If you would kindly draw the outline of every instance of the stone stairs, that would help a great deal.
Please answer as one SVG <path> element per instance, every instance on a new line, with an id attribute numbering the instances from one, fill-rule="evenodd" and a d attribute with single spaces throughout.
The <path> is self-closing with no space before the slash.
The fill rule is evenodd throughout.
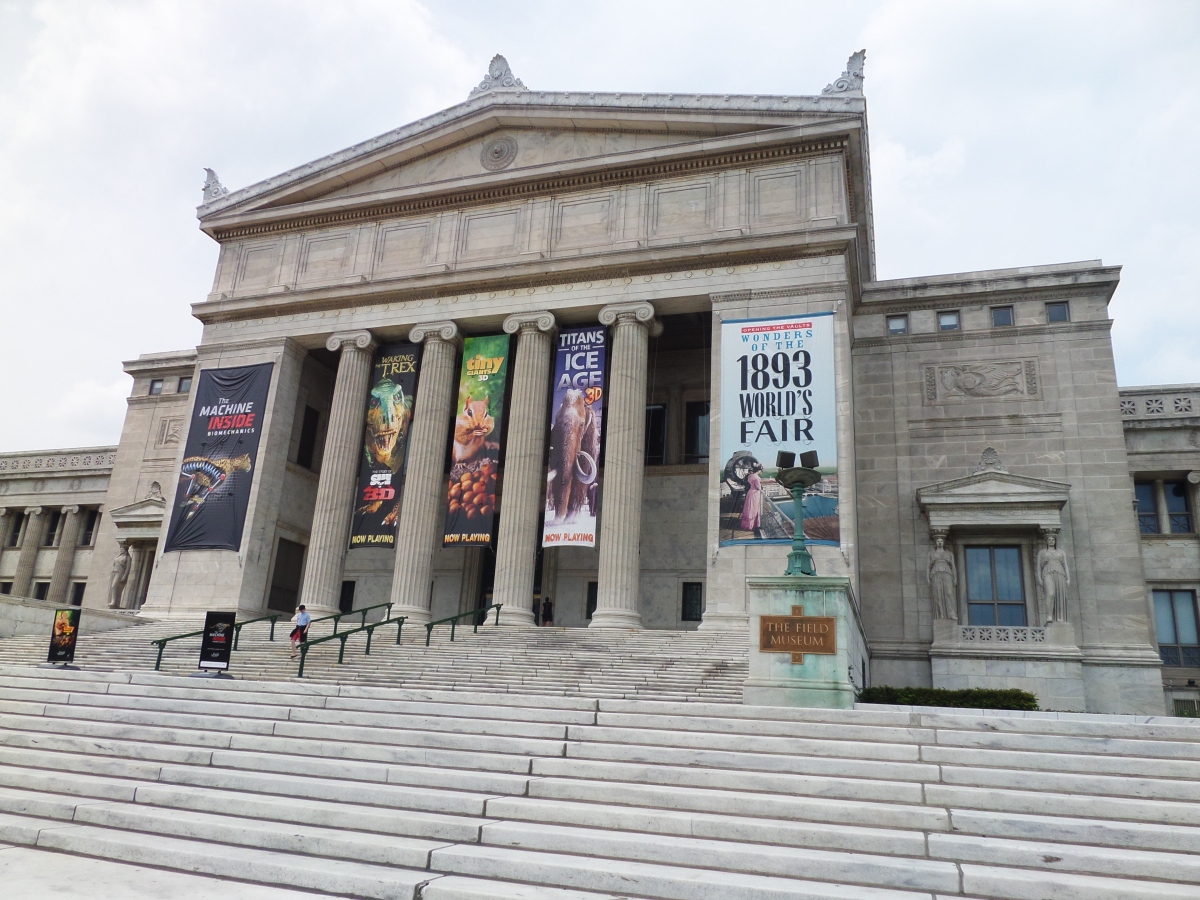
<path id="1" fill-rule="evenodd" d="M 735 704 L 385 687 L 348 683 L 199 680 L 142 672 L 61 671 L 0 667 L 0 842 L 340 896 L 413 900 L 795 900 L 981 900 L 1170 900 L 1200 897 L 1200 723 L 1179 719 L 866 707 L 850 711 L 748 707 Z"/>
<path id="2" fill-rule="evenodd" d="M 603 630 L 578 628 L 495 627 L 491 619 L 476 632 L 460 623 L 452 643 L 448 624 L 436 627 L 429 647 L 425 646 L 425 627 L 404 627 L 401 646 L 395 644 L 396 626 L 382 626 L 373 633 L 370 656 L 365 655 L 366 634 L 349 637 L 342 666 L 337 663 L 339 641 L 317 644 L 309 651 L 303 678 L 305 682 L 512 692 L 546 695 L 740 703 L 747 670 L 747 639 L 744 633 Z M 77 645 L 76 664 L 91 671 L 152 671 L 157 651 L 151 640 L 201 629 L 203 617 L 160 621 L 96 635 L 81 634 Z M 276 681 L 295 680 L 299 662 L 289 658 L 288 623 L 280 620 L 272 643 L 268 622 L 245 625 L 229 671 L 238 678 Z M 0 665 L 35 665 L 45 661 L 49 635 L 0 639 Z M 161 672 L 184 675 L 197 672 L 200 637 L 168 643 Z M 317 623 L 309 636 L 315 639 L 332 633 L 331 623 Z M 341 630 L 357 626 L 358 618 L 345 619 Z"/>

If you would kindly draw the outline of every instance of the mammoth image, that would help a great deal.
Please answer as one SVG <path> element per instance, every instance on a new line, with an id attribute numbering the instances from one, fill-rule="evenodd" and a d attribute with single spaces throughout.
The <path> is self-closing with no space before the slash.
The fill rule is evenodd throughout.
<path id="1" fill-rule="evenodd" d="M 597 499 L 601 424 L 599 412 L 587 402 L 583 390 L 567 390 L 554 414 L 550 443 L 546 518 L 548 523 L 557 524 L 569 523 L 577 518 L 586 501 L 588 508 L 587 516 L 594 519 L 597 512 Z"/>

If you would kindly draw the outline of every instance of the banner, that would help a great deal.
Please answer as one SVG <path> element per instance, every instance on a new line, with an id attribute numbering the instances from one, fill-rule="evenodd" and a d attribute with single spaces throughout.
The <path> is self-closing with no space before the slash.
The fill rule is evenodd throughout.
<path id="1" fill-rule="evenodd" d="M 198 386 L 164 552 L 203 549 L 239 550 L 248 503 L 273 366 L 272 362 L 246 367 L 201 370 Z"/>
<path id="2" fill-rule="evenodd" d="M 721 328 L 721 362 L 720 457 L 723 465 L 720 488 L 720 544 L 792 541 L 794 512 L 791 492 L 775 482 L 777 451 L 818 452 L 822 480 L 804 493 L 802 515 L 804 537 L 813 544 L 838 545 L 840 538 L 838 495 L 833 313 L 820 313 L 782 318 L 724 321 Z"/>
<path id="3" fill-rule="evenodd" d="M 77 639 L 81 608 L 75 608 L 56 609 L 52 627 L 52 633 L 47 661 L 51 663 L 60 663 L 65 664 L 73 662 Z"/>
<path id="4" fill-rule="evenodd" d="M 208 611 L 206 615 L 198 668 L 205 669 L 228 670 L 230 663 L 236 612 L 228 612 Z"/>
<path id="5" fill-rule="evenodd" d="M 502 434 L 510 340 L 508 335 L 465 338 L 457 407 L 452 439 L 451 464 L 443 545 L 490 545 L 495 514 L 497 473 Z"/>
<path id="6" fill-rule="evenodd" d="M 599 456 L 604 405 L 605 369 L 607 333 L 603 326 L 561 331 L 558 338 L 552 403 L 549 457 L 542 546 L 595 546 L 599 495 Z"/>
<path id="7" fill-rule="evenodd" d="M 394 546 L 406 460 L 406 453 L 413 413 L 422 345 L 402 343 L 380 347 L 377 353 L 365 413 L 364 439 L 349 547 Z"/>

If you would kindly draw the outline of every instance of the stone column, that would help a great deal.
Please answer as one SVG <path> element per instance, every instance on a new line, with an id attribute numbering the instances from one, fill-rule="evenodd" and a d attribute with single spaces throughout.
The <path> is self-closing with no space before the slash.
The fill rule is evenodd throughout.
<path id="1" fill-rule="evenodd" d="M 30 591 L 37 555 L 44 535 L 45 521 L 42 517 L 42 507 L 30 507 L 25 510 L 26 521 L 15 574 L 11 592 L 13 596 L 28 597 Z"/>
<path id="2" fill-rule="evenodd" d="M 609 367 L 604 471 L 603 475 L 597 606 L 589 627 L 640 628 L 639 597 L 640 549 L 645 440 L 645 412 L 647 385 L 648 342 L 652 329 L 656 332 L 662 327 L 654 318 L 654 309 L 649 303 L 627 303 L 603 307 L 598 317 L 602 324 L 612 326 L 612 357 Z"/>
<path id="3" fill-rule="evenodd" d="M 299 600 L 315 618 L 339 612 L 341 586 L 352 518 L 356 500 L 356 481 L 362 443 L 364 409 L 373 360 L 374 341 L 368 330 L 333 334 L 325 344 L 332 353 L 341 350 L 323 453 L 314 513 Z"/>
<path id="4" fill-rule="evenodd" d="M 409 333 L 409 342 L 425 344 L 408 451 L 407 471 L 398 529 L 391 596 L 393 616 L 406 615 L 410 624 L 424 624 L 430 621 L 432 557 L 438 546 L 444 524 L 446 480 L 443 469 L 453 413 L 457 354 L 460 341 L 458 329 L 453 321 L 417 325 Z"/>
<path id="5" fill-rule="evenodd" d="M 0 507 L 0 560 L 2 560 L 5 551 L 7 547 L 10 530 L 17 518 L 12 509 Z"/>
<path id="6" fill-rule="evenodd" d="M 61 604 L 66 602 L 69 581 L 83 522 L 79 505 L 63 506 L 62 513 L 65 519 L 47 596 L 49 602 Z"/>
<path id="7" fill-rule="evenodd" d="M 503 490 L 497 546 L 493 602 L 501 604 L 500 624 L 534 625 L 532 606 L 538 535 L 539 511 L 543 505 L 546 485 L 543 470 L 547 424 L 547 409 L 554 316 L 548 312 L 510 315 L 503 323 L 505 333 L 519 333 L 508 422 L 503 477 Z"/>

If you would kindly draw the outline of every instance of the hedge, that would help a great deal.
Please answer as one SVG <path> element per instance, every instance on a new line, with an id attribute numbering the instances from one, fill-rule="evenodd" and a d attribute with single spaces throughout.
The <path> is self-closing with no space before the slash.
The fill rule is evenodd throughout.
<path id="1" fill-rule="evenodd" d="M 1037 697 L 1032 693 L 1017 689 L 978 689 L 950 690 L 942 689 L 880 686 L 867 688 L 858 695 L 858 701 L 865 703 L 896 705 L 1008 710 L 1039 710 Z"/>

